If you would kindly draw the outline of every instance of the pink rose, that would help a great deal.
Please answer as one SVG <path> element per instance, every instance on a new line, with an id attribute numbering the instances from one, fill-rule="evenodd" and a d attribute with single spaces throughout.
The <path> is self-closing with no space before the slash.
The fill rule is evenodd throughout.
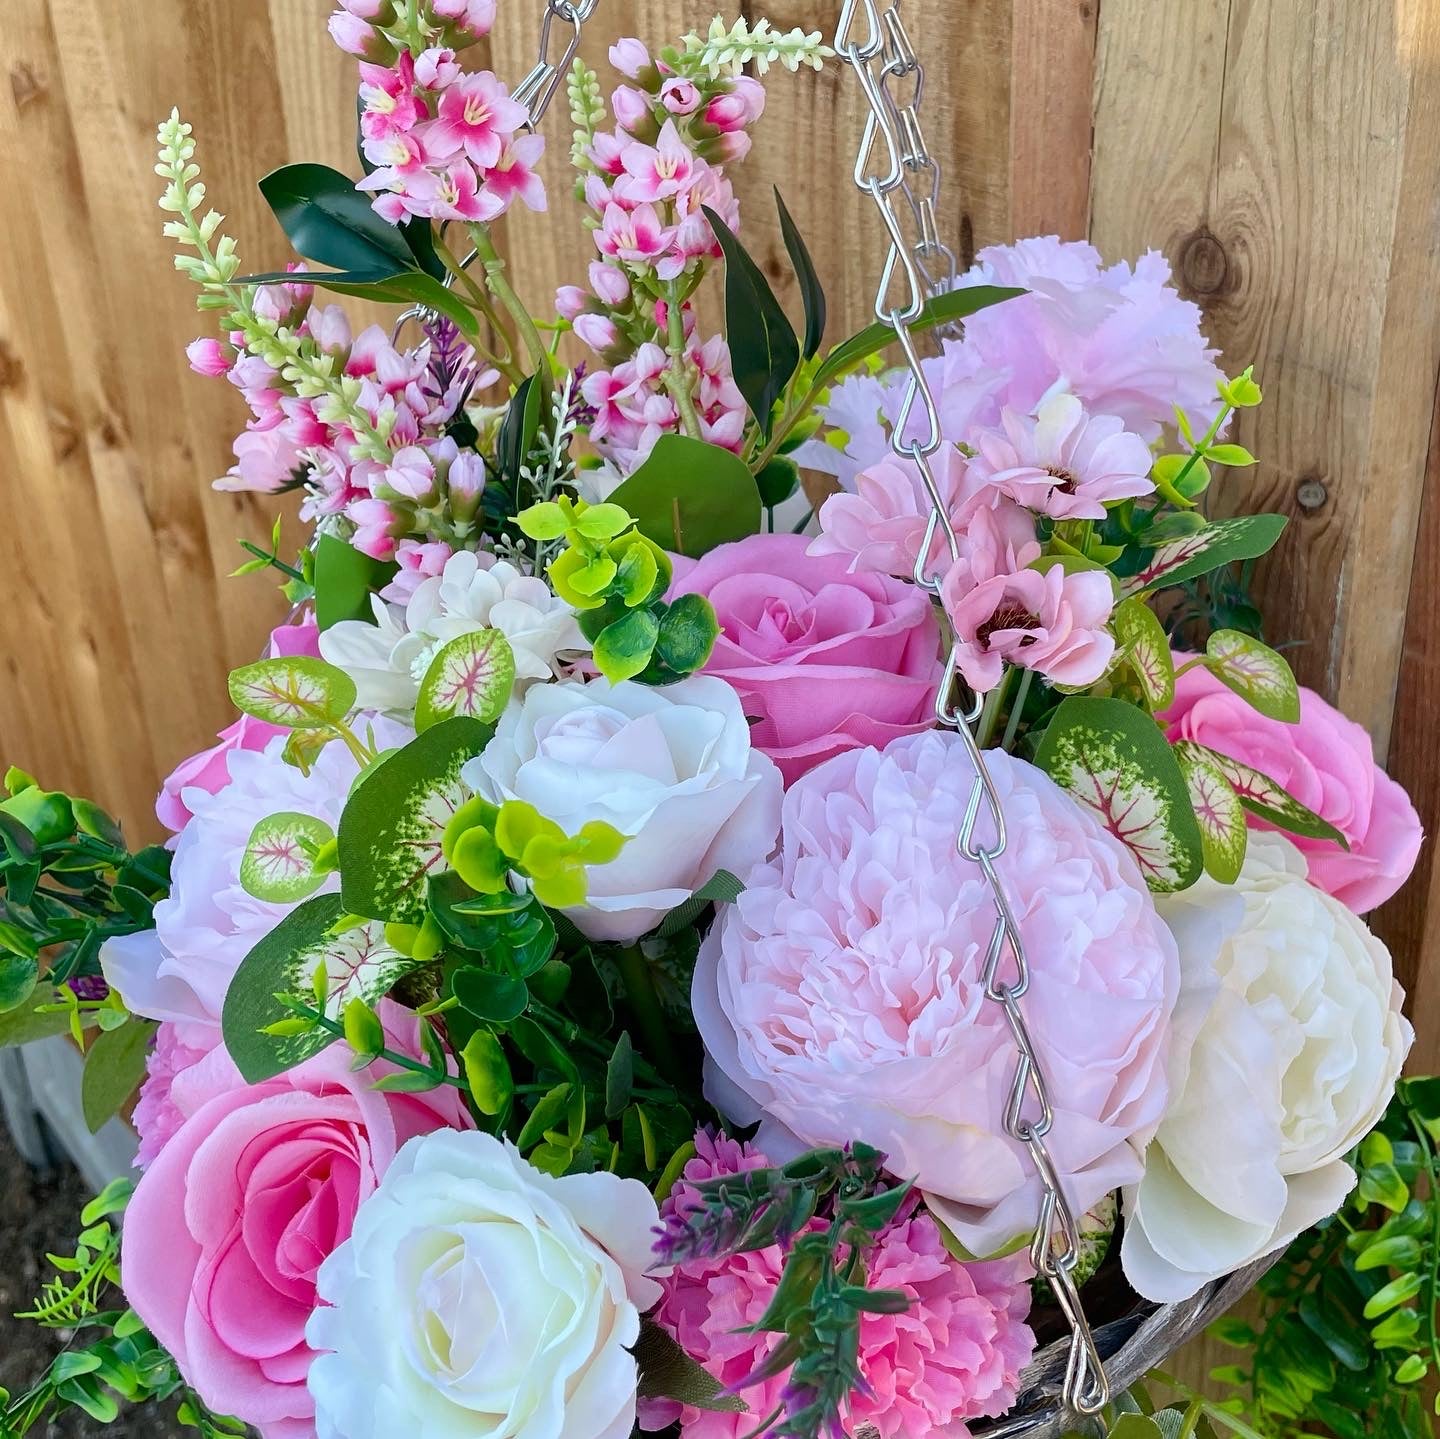
<path id="1" fill-rule="evenodd" d="M 1309 689 L 1301 688 L 1301 721 L 1294 725 L 1265 718 L 1203 668 L 1197 667 L 1178 678 L 1175 704 L 1161 716 L 1172 740 L 1193 740 L 1261 771 L 1345 835 L 1349 851 L 1330 841 L 1291 836 L 1308 861 L 1310 881 L 1361 915 L 1369 912 L 1394 895 L 1415 868 L 1423 835 L 1420 820 L 1405 791 L 1375 764 L 1369 734 Z M 1176 655 L 1181 664 L 1190 656 Z"/>
<path id="2" fill-rule="evenodd" d="M 926 595 L 915 587 L 876 573 L 851 573 L 844 557 L 809 555 L 805 537 L 788 535 L 757 535 L 717 548 L 692 566 L 679 565 L 673 594 L 704 594 L 715 607 L 722 632 L 706 671 L 725 680 L 739 693 L 747 716 L 760 721 L 752 726 L 752 744 L 776 761 L 788 785 L 828 758 L 861 747 L 883 748 L 892 739 L 928 728 L 941 666 L 938 624 Z"/>
<path id="3" fill-rule="evenodd" d="M 175 833 L 181 831 L 193 816 L 183 797 L 186 788 L 199 788 L 211 794 L 217 793 L 229 783 L 228 756 L 236 750 L 258 751 L 283 730 L 248 716 L 243 716 L 217 734 L 220 743 L 183 761 L 165 780 L 156 802 L 156 813 L 162 824 Z M 282 624 L 271 632 L 268 656 L 295 655 L 319 657 L 318 627 L 308 614 L 299 624 Z"/>
<path id="4" fill-rule="evenodd" d="M 419 1095 L 375 1093 L 373 1071 L 351 1073 L 349 1050 L 338 1044 L 290 1073 L 256 1086 L 245 1086 L 223 1047 L 174 1077 L 168 1100 L 184 1119 L 144 1174 L 127 1211 L 122 1254 L 126 1297 L 209 1407 L 248 1421 L 268 1439 L 304 1439 L 315 1434 L 314 1405 L 305 1384 L 312 1355 L 303 1333 L 317 1303 L 315 1281 L 321 1262 L 349 1236 L 354 1217 L 406 1140 L 445 1127 L 470 1127 L 457 1091 L 449 1087 Z"/>

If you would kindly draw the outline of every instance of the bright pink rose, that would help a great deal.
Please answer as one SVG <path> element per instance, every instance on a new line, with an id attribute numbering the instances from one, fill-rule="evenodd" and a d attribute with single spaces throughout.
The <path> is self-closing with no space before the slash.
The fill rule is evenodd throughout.
<path id="1" fill-rule="evenodd" d="M 1293 725 L 1263 717 L 1201 666 L 1179 677 L 1174 705 L 1161 716 L 1172 740 L 1193 740 L 1259 770 L 1340 831 L 1349 843 L 1349 851 L 1330 841 L 1290 836 L 1307 857 L 1310 881 L 1361 915 L 1375 909 L 1398 891 L 1415 867 L 1423 835 L 1420 820 L 1405 791 L 1375 764 L 1369 734 L 1309 689 L 1301 688 L 1301 722 Z M 1176 655 L 1181 664 L 1190 656 Z"/>
<path id="2" fill-rule="evenodd" d="M 883 748 L 891 739 L 927 728 L 941 667 L 939 628 L 927 596 L 915 587 L 876 573 L 851 573 L 843 556 L 810 556 L 804 536 L 757 535 L 713 550 L 695 565 L 678 569 L 673 594 L 702 594 L 714 605 L 722 632 L 706 670 L 732 684 L 752 720 L 752 744 L 776 761 L 788 785 L 827 758 L 858 747 Z"/>
<path id="3" fill-rule="evenodd" d="M 227 758 L 235 750 L 262 750 L 271 738 L 287 732 L 246 715 L 218 733 L 220 743 L 185 760 L 166 778 L 156 802 L 156 813 L 162 824 L 176 834 L 183 829 L 193 815 L 183 798 L 185 788 L 200 788 L 211 794 L 218 793 L 229 781 Z M 281 625 L 272 631 L 268 652 L 271 657 L 285 655 L 319 656 L 318 627 L 308 613 L 300 623 Z"/>
<path id="4" fill-rule="evenodd" d="M 734 1124 L 766 1121 L 756 1141 L 779 1162 L 810 1146 L 863 1141 L 887 1153 L 893 1172 L 911 1177 L 971 1253 L 991 1256 L 1034 1228 L 1043 1196 L 1029 1155 L 1005 1131 L 1005 1110 L 1018 1056 L 1001 1006 L 985 998 L 984 967 L 997 911 L 979 865 L 962 858 L 956 846 L 974 777 L 959 735 L 937 730 L 895 741 L 884 753 L 856 749 L 812 771 L 786 792 L 778 854 L 746 875 L 747 889 L 723 914 L 701 946 L 692 994 L 695 1019 L 706 1048 L 706 1096 Z M 1050 1152 L 1077 1213 L 1143 1173 L 1142 1152 L 1166 1112 L 1170 1020 L 1179 988 L 1178 954 L 1130 853 L 1042 771 L 995 750 L 989 760 L 1011 840 L 997 867 L 1028 950 L 1031 983 L 1023 1004 L 1056 1108 Z"/>
<path id="5" fill-rule="evenodd" d="M 314 1406 L 305 1384 L 312 1356 L 303 1334 L 316 1303 L 315 1276 L 322 1261 L 349 1236 L 354 1216 L 406 1140 L 445 1127 L 470 1127 L 457 1091 L 449 1086 L 424 1095 L 378 1094 L 372 1088 L 377 1071 L 350 1072 L 351 1051 L 338 1044 L 296 1070 L 257 1086 L 244 1085 L 223 1047 L 174 1077 L 169 1099 L 184 1120 L 144 1174 L 127 1211 L 122 1254 L 126 1297 L 209 1408 L 247 1420 L 267 1439 L 314 1439 Z"/>
<path id="6" fill-rule="evenodd" d="M 858 1361 L 864 1387 L 852 1399 L 848 1413 L 856 1433 L 869 1424 L 885 1439 L 916 1439 L 925 1435 L 966 1436 L 966 1420 L 1002 1414 L 1014 1401 L 1019 1373 L 1033 1353 L 1034 1336 L 1025 1321 L 1030 1302 L 1027 1257 L 982 1264 L 957 1262 L 946 1252 L 934 1219 L 910 1206 L 882 1235 L 870 1258 L 866 1279 L 871 1287 L 904 1291 L 911 1306 L 900 1315 L 865 1314 L 861 1319 Z M 740 1386 L 778 1346 L 781 1336 L 748 1329 L 765 1314 L 782 1271 L 783 1250 L 775 1246 L 752 1253 L 684 1262 L 662 1280 L 664 1295 L 653 1317 L 696 1360 L 727 1386 Z M 737 1439 L 754 1431 L 757 1416 L 771 1413 L 782 1403 L 788 1378 L 783 1374 L 738 1390 L 751 1412 L 738 1414 L 701 1411 L 666 1401 L 649 1401 L 641 1410 L 641 1428 L 659 1429 L 679 1418 L 684 1439 Z M 750 1146 L 702 1131 L 696 1138 L 697 1153 L 661 1213 L 665 1218 L 693 1202 L 693 1184 L 766 1166 L 766 1158 Z"/>

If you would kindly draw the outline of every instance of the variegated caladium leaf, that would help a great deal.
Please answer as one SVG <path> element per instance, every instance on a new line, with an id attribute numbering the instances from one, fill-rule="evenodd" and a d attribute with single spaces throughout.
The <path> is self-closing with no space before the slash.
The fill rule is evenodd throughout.
<path id="1" fill-rule="evenodd" d="M 1277 542 L 1287 523 L 1286 516 L 1261 514 L 1214 521 L 1192 535 L 1180 537 L 1159 546 L 1139 572 L 1123 581 L 1126 594 L 1138 595 L 1182 584 L 1233 562 L 1257 558 L 1268 552 Z"/>
<path id="2" fill-rule="evenodd" d="M 303 656 L 278 656 L 238 668 L 229 675 L 229 695 L 239 711 L 265 722 L 291 730 L 322 728 L 344 720 L 356 704 L 357 691 L 353 680 L 342 670 L 319 659 Z"/>
<path id="3" fill-rule="evenodd" d="M 415 720 L 417 731 L 424 732 L 444 720 L 461 714 L 487 723 L 498 719 L 513 689 L 516 671 L 513 650 L 501 630 L 490 628 L 462 635 L 446 643 L 433 657 L 420 687 Z"/>
<path id="4" fill-rule="evenodd" d="M 1291 668 L 1282 656 L 1255 638 L 1237 630 L 1221 630 L 1213 633 L 1208 640 L 1204 664 L 1215 676 L 1264 716 L 1282 722 L 1294 724 L 1300 721 L 1300 700 L 1298 687 Z"/>
<path id="5" fill-rule="evenodd" d="M 429 876 L 449 868 L 441 850 L 447 823 L 470 795 L 459 776 L 466 762 L 480 753 L 494 734 L 494 726 L 465 715 L 440 721 L 368 772 L 350 796 L 339 823 L 338 844 L 344 902 L 351 912 L 371 918 L 407 923 L 420 923 L 426 914 L 426 892 Z"/>
<path id="6" fill-rule="evenodd" d="M 1121 700 L 1076 696 L 1063 702 L 1048 725 L 1035 761 L 1080 803 L 1093 811 L 1103 826 L 1130 850 L 1151 890 L 1168 893 L 1186 889 L 1198 879 L 1203 869 L 1203 842 L 1178 759 L 1152 717 Z"/>
<path id="7" fill-rule="evenodd" d="M 282 812 L 260 820 L 252 831 L 240 868 L 240 881 L 246 892 L 261 900 L 276 903 L 295 903 L 312 895 L 324 882 L 325 874 L 317 870 L 315 862 L 316 852 L 335 837 L 329 823 L 314 816 L 298 812 Z"/>
<path id="8" fill-rule="evenodd" d="M 257 1083 L 293 1068 L 331 1045 L 335 1036 L 319 1026 L 303 1033 L 280 1036 L 261 1032 L 267 1027 L 294 1014 L 277 996 L 296 995 L 307 998 L 314 993 L 317 970 L 323 962 L 326 974 L 325 1011 L 330 1018 L 341 1022 L 347 1004 L 359 997 L 372 1005 L 385 995 L 404 974 L 419 966 L 386 942 L 383 923 L 347 916 L 341 896 L 327 893 L 305 901 L 284 918 L 242 961 L 227 991 L 222 1017 L 223 1038 L 228 1052 L 248 1083 Z"/>
<path id="9" fill-rule="evenodd" d="M 1233 884 L 1239 877 L 1248 848 L 1248 824 L 1243 804 L 1224 773 L 1207 758 L 1199 746 L 1175 747 L 1202 837 L 1205 872 L 1222 884 Z"/>
<path id="10" fill-rule="evenodd" d="M 1344 835 L 1331 824 L 1297 800 L 1267 775 L 1221 752 L 1185 740 L 1175 746 L 1182 754 L 1195 750 L 1222 773 L 1232 786 L 1245 810 L 1276 828 L 1302 837 L 1332 841 L 1347 849 L 1349 845 Z"/>
<path id="11" fill-rule="evenodd" d="M 1133 597 L 1120 603 L 1114 611 L 1112 622 L 1126 661 L 1138 680 L 1148 706 L 1153 711 L 1165 710 L 1173 703 L 1175 694 L 1175 668 L 1168 638 L 1158 618 L 1142 598 Z"/>

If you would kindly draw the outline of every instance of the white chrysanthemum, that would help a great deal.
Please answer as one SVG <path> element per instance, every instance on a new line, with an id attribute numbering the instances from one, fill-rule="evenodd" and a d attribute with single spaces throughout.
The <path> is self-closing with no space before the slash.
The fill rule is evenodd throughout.
<path id="1" fill-rule="evenodd" d="M 1254 833 L 1242 875 L 1232 888 L 1206 878 L 1180 895 L 1157 896 L 1157 907 L 1178 941 L 1183 979 L 1171 1065 L 1172 1098 L 1163 1123 L 1146 1153 L 1144 1178 L 1126 1192 L 1125 1273 L 1139 1294 L 1164 1303 L 1187 1299 L 1206 1282 L 1276 1250 L 1341 1205 L 1356 1179 L 1344 1156 L 1384 1114 L 1413 1037 L 1387 950 L 1346 907 L 1308 882 L 1304 857 L 1279 835 Z"/>
<path id="2" fill-rule="evenodd" d="M 327 661 L 346 671 L 356 682 L 359 706 L 404 715 L 412 714 L 425 673 L 438 650 L 453 639 L 488 628 L 501 630 L 515 654 L 517 689 L 558 674 L 564 655 L 582 653 L 589 648 L 578 628 L 573 608 L 553 593 L 543 579 L 525 574 L 508 561 L 496 561 L 486 569 L 475 552 L 461 551 L 448 560 L 441 575 L 424 580 L 404 607 L 373 599 L 375 622 L 347 621 L 332 626 L 320 636 L 321 653 Z"/>

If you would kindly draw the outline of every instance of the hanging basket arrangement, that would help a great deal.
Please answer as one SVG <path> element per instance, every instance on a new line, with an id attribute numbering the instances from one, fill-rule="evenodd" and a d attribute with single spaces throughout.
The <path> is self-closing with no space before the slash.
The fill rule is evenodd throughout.
<path id="1" fill-rule="evenodd" d="M 1419 850 L 1419 821 L 1355 727 L 1296 682 L 1246 594 L 1249 567 L 1282 538 L 1284 516 L 1207 517 L 1207 488 L 1255 463 L 1233 433 L 1263 395 L 1250 371 L 1227 376 L 1158 254 L 1107 266 L 1089 245 L 1029 239 L 956 264 L 938 165 L 926 141 L 923 55 L 896 3 L 847 0 L 833 37 L 721 19 L 662 48 L 618 38 L 608 88 L 580 53 L 600 1 L 343 0 L 329 31 L 358 62 L 360 175 L 290 164 L 259 184 L 300 259 L 280 273 L 249 274 L 205 191 L 193 128 L 174 113 L 158 129 L 165 228 L 216 332 L 189 347 L 193 369 L 234 386 L 251 411 L 221 489 L 299 497 L 304 546 L 246 542 L 245 572 L 278 578 L 291 617 L 228 685 L 238 720 L 166 780 L 157 809 L 173 840 L 135 853 L 100 809 L 11 769 L 1 807 L 0 1041 L 71 1030 L 87 1051 L 83 1102 L 95 1125 L 134 1104 L 141 1176 L 101 1195 L 34 1317 L 80 1336 L 30 1392 L 6 1398 L 0 1435 L 31 1433 L 57 1409 L 178 1398 L 201 1433 L 287 1439 L 627 1439 L 637 1428 L 695 1439 L 1062 1435 L 1115 1416 L 1129 1387 L 1246 1290 L 1293 1237 L 1338 1209 L 1356 1182 L 1348 1156 L 1386 1113 L 1411 1039 L 1388 954 L 1359 918 L 1403 884 Z M 873 324 L 836 343 L 821 278 L 786 202 L 739 205 L 733 181 L 763 131 L 768 85 L 814 84 L 827 71 L 864 98 L 853 175 L 876 284 Z M 523 300 L 527 227 L 568 206 L 588 235 L 589 267 L 544 306 Z M 514 88 L 469 60 L 493 24 L 532 24 L 542 26 L 537 65 Z M 783 305 L 751 238 L 775 230 L 797 300 Z M 563 89 L 572 124 L 569 177 L 541 122 Z M 794 195 L 827 183 L 770 136 Z M 392 305 L 393 328 L 352 326 L 350 299 Z"/>

